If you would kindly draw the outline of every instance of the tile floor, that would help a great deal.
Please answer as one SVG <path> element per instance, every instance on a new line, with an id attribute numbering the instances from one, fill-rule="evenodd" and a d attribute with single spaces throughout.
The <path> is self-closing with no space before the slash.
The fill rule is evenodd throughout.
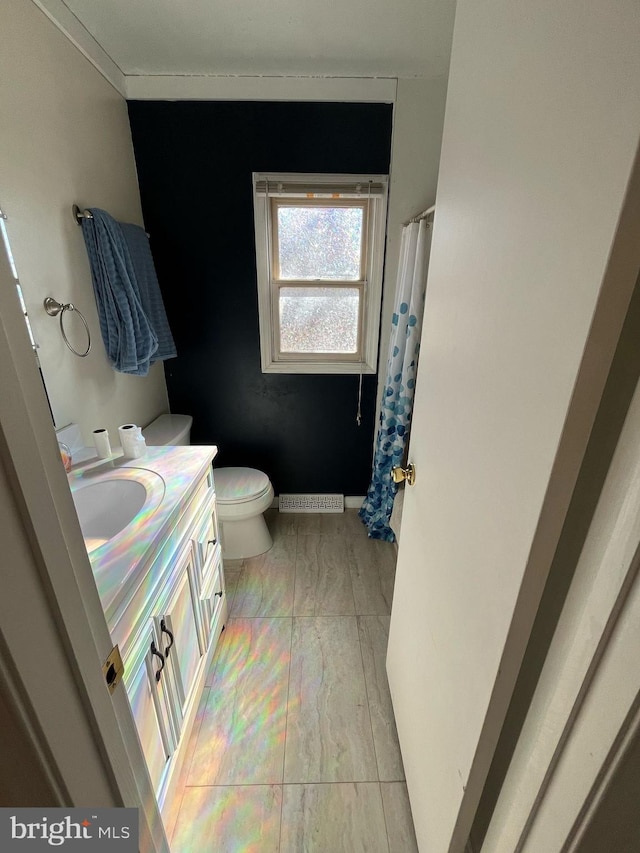
<path id="1" fill-rule="evenodd" d="M 395 569 L 395 547 L 368 539 L 354 509 L 340 515 L 267 513 L 275 544 L 266 555 L 224 565 L 230 616 L 207 677 L 173 811 L 172 853 L 417 853 L 385 669 L 385 656 Z"/>

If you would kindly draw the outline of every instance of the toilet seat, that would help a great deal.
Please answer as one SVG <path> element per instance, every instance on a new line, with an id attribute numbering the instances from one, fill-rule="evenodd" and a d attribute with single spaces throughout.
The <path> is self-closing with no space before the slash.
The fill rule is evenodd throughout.
<path id="1" fill-rule="evenodd" d="M 225 468 L 214 469 L 214 479 L 217 501 L 218 505 L 234 506 L 261 499 L 273 490 L 267 475 L 256 469 L 244 467 L 229 467 Z"/>

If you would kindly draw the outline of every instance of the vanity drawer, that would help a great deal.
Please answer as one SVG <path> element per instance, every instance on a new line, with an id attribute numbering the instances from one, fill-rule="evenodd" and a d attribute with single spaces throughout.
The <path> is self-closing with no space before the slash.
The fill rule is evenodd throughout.
<path id="1" fill-rule="evenodd" d="M 213 467 L 210 465 L 207 470 L 207 473 L 202 477 L 197 486 L 191 501 L 191 506 L 197 506 L 199 505 L 215 494 L 215 490 L 213 474 Z"/>
<path id="2" fill-rule="evenodd" d="M 194 537 L 199 560 L 200 572 L 200 583 L 203 588 L 210 583 L 210 573 L 214 565 L 215 553 L 220 550 L 219 539 L 219 530 L 215 502 L 207 506 L 197 524 Z"/>
<path id="3" fill-rule="evenodd" d="M 210 561 L 211 565 L 208 572 L 209 581 L 202 587 L 200 596 L 204 630 L 207 644 L 214 631 L 222 612 L 226 610 L 224 579 L 219 547 L 212 556 Z"/>

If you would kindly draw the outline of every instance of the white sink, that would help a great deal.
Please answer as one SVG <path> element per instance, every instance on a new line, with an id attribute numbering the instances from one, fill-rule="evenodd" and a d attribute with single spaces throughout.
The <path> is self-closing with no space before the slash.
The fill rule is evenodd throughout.
<path id="1" fill-rule="evenodd" d="M 90 552 L 106 543 L 134 522 L 144 509 L 146 515 L 158 506 L 164 494 L 164 482 L 160 476 L 147 470 L 130 468 L 118 473 L 77 482 L 72 485 L 72 495 L 80 525 L 87 549 Z"/>

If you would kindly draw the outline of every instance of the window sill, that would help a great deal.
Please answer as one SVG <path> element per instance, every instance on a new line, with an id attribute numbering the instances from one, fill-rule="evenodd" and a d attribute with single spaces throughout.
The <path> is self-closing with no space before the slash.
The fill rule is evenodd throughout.
<path id="1" fill-rule="evenodd" d="M 369 365 L 360 363 L 316 362 L 271 362 L 262 365 L 262 373 L 294 374 L 357 374 L 369 375 L 374 374 L 378 371 Z"/>

